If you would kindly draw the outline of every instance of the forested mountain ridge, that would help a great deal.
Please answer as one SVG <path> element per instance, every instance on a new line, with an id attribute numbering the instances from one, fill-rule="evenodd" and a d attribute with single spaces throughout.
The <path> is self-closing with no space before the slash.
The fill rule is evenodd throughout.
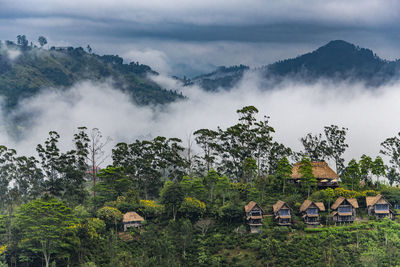
<path id="1" fill-rule="evenodd" d="M 397 77 L 400 71 L 400 60 L 390 61 L 379 58 L 372 50 L 365 48 L 361 48 L 353 44 L 340 40 L 334 40 L 312 52 L 294 58 L 283 60 L 255 69 L 232 67 L 227 68 L 221 67 L 212 73 L 199 76 L 192 79 L 195 84 L 204 85 L 205 90 L 214 91 L 219 89 L 231 89 L 243 76 L 243 72 L 249 70 L 258 72 L 267 80 L 272 81 L 272 85 L 283 80 L 288 78 L 306 82 L 312 82 L 322 78 L 327 79 L 331 79 L 346 80 L 352 82 L 362 82 L 371 87 L 379 86 L 388 82 Z M 226 87 L 227 80 L 231 83 Z"/>
<path id="2" fill-rule="evenodd" d="M 132 62 L 128 64 L 124 64 L 122 58 L 116 55 L 106 55 L 100 56 L 85 50 L 80 47 L 76 48 L 70 47 L 53 47 L 48 50 L 25 44 L 18 45 L 7 40 L 6 44 L 0 44 L 0 96 L 3 96 L 7 108 L 11 108 L 17 104 L 19 100 L 34 95 L 42 89 L 52 87 L 63 89 L 73 85 L 78 82 L 87 80 L 100 82 L 112 79 L 114 87 L 128 93 L 137 104 L 164 104 L 182 98 L 182 95 L 174 91 L 166 90 L 161 87 L 146 76 L 149 74 L 158 74 L 148 66 L 140 64 L 137 62 Z"/>

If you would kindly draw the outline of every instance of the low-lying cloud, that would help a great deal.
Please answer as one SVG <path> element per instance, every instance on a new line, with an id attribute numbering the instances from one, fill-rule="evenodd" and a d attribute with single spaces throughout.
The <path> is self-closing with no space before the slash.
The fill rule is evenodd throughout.
<path id="1" fill-rule="evenodd" d="M 21 140 L 14 139 L 6 132 L 4 116 L 0 116 L 0 143 L 16 149 L 21 154 L 34 154 L 36 144 L 43 143 L 49 131 L 54 130 L 61 134 L 61 143 L 64 149 L 71 147 L 73 134 L 78 126 L 97 127 L 102 131 L 104 136 L 110 136 L 116 142 L 132 142 L 138 138 L 150 138 L 160 135 L 171 137 L 179 137 L 185 140 L 189 134 L 201 128 L 227 127 L 237 122 L 236 110 L 246 105 L 255 105 L 260 111 L 260 118 L 264 115 L 270 116 L 270 124 L 276 129 L 275 138 L 296 150 L 301 150 L 300 138 L 310 132 L 317 133 L 322 132 L 324 126 L 334 124 L 349 128 L 348 139 L 350 146 L 345 155 L 346 159 L 358 158 L 364 153 L 373 156 L 378 155 L 381 142 L 400 131 L 400 105 L 400 82 L 384 86 L 374 90 L 367 89 L 361 84 L 336 83 L 329 81 L 322 81 L 310 85 L 287 81 L 271 92 L 263 90 L 261 80 L 256 73 L 248 72 L 238 86 L 230 91 L 223 91 L 215 93 L 208 93 L 195 86 L 182 88 L 179 82 L 164 76 L 155 76 L 154 80 L 167 88 L 175 89 L 180 88 L 189 99 L 169 104 L 163 107 L 144 107 L 133 104 L 129 96 L 115 89 L 108 83 L 101 84 L 89 82 L 80 83 L 65 91 L 50 89 L 42 91 L 39 95 L 23 101 L 12 115 L 31 114 L 32 120 L 30 126 L 24 129 Z"/>

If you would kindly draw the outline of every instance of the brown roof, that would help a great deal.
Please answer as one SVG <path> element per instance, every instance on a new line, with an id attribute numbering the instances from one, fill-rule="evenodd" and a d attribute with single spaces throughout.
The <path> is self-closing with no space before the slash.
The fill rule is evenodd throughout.
<path id="1" fill-rule="evenodd" d="M 325 207 L 323 202 L 315 202 L 314 204 L 318 207 L 320 211 L 325 211 Z"/>
<path id="2" fill-rule="evenodd" d="M 140 215 L 135 212 L 128 212 L 123 215 L 123 223 L 130 222 L 140 221 L 144 221 L 144 218 L 140 216 Z"/>
<path id="3" fill-rule="evenodd" d="M 321 211 L 325 211 L 325 208 L 323 203 L 321 202 L 314 202 L 310 200 L 305 200 L 302 204 L 300 208 L 300 212 L 306 211 L 308 207 L 312 204 L 313 204 Z"/>
<path id="4" fill-rule="evenodd" d="M 273 205 L 273 209 L 274 213 L 278 212 L 283 206 L 286 206 L 288 208 L 290 207 L 284 202 L 280 200 L 279 200 Z"/>
<path id="5" fill-rule="evenodd" d="M 326 162 L 311 162 L 312 169 L 313 173 L 316 178 L 325 179 L 338 179 L 339 177 L 328 165 Z M 292 171 L 292 175 L 290 176 L 294 179 L 296 179 L 301 178 L 301 174 L 299 172 L 300 162 L 298 162 L 293 166 Z"/>
<path id="6" fill-rule="evenodd" d="M 359 207 L 358 204 L 357 200 L 353 198 L 352 199 L 348 198 L 350 199 L 343 198 L 345 197 L 340 196 L 333 204 L 331 207 L 334 211 L 335 210 L 337 209 L 339 205 L 341 205 L 344 200 L 347 200 L 354 208 L 358 208 Z"/>
<path id="7" fill-rule="evenodd" d="M 379 194 L 376 196 L 368 196 L 366 197 L 366 201 L 367 207 L 372 206 L 379 203 L 379 204 L 383 204 L 388 203 L 383 197 L 383 196 Z"/>
<path id="8" fill-rule="evenodd" d="M 262 208 L 255 202 L 254 201 L 250 201 L 247 205 L 244 206 L 245 210 L 246 213 L 251 211 L 255 206 L 258 206 L 261 210 L 263 212 Z"/>

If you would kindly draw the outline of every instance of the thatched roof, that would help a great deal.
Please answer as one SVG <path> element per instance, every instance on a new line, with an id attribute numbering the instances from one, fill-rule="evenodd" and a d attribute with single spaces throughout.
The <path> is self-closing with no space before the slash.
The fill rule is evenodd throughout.
<path id="1" fill-rule="evenodd" d="M 379 194 L 376 196 L 367 196 L 366 199 L 366 203 L 367 207 L 372 206 L 376 204 L 389 204 L 383 197 L 383 196 Z"/>
<path id="2" fill-rule="evenodd" d="M 319 179 L 338 179 L 339 177 L 328 165 L 326 162 L 311 162 L 312 170 L 315 177 Z M 301 174 L 299 172 L 300 162 L 298 162 L 293 166 L 292 171 L 292 175 L 290 176 L 294 179 L 298 179 L 301 178 Z"/>
<path id="3" fill-rule="evenodd" d="M 123 215 L 123 223 L 131 222 L 144 221 L 144 218 L 140 216 L 140 215 L 135 212 L 128 212 Z"/>
<path id="4" fill-rule="evenodd" d="M 262 208 L 255 202 L 254 201 L 250 201 L 247 205 L 244 206 L 245 210 L 246 213 L 250 212 L 255 206 L 259 206 L 257 207 L 263 212 Z"/>
<path id="5" fill-rule="evenodd" d="M 357 199 L 351 198 L 353 199 L 349 198 L 347 199 L 341 196 L 342 197 L 340 197 L 335 201 L 331 207 L 334 211 L 335 210 L 341 205 L 344 200 L 346 200 L 350 203 L 349 204 L 353 206 L 353 208 L 357 208 L 359 207 L 358 204 Z"/>
<path id="6" fill-rule="evenodd" d="M 285 206 L 287 207 L 285 208 L 289 208 L 289 206 L 284 202 L 280 200 L 278 200 L 273 206 L 273 210 L 275 214 L 277 212 Z"/>
<path id="7" fill-rule="evenodd" d="M 302 204 L 300 208 L 300 212 L 303 212 L 307 210 L 307 208 L 313 204 L 320 210 L 318 211 L 325 211 L 325 208 L 323 203 L 321 202 L 314 202 L 310 200 L 305 200 Z"/>

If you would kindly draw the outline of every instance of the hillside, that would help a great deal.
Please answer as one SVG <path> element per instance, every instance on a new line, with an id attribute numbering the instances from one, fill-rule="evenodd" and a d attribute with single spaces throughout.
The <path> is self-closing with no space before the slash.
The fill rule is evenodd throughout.
<path id="1" fill-rule="evenodd" d="M 87 52 L 80 48 L 67 47 L 65 48 L 52 48 L 48 50 L 27 46 L 25 47 L 8 42 L 7 46 L 3 44 L 0 48 L 0 95 L 5 97 L 5 103 L 7 108 L 11 108 L 16 105 L 19 100 L 36 94 L 40 90 L 44 88 L 53 87 L 62 89 L 70 86 L 77 82 L 86 80 L 99 81 L 104 81 L 111 78 L 115 87 L 130 94 L 135 102 L 142 105 L 151 104 L 161 104 L 173 101 L 183 97 L 175 92 L 163 89 L 158 85 L 147 78 L 147 74 L 157 74 L 148 66 L 133 62 L 124 65 L 122 57 L 111 55 L 107 55 L 101 56 Z"/>
<path id="2" fill-rule="evenodd" d="M 249 67 L 244 65 L 235 66 L 227 67 L 222 66 L 218 68 L 213 72 L 195 77 L 192 79 L 190 84 L 196 84 L 200 86 L 204 89 L 208 91 L 214 91 L 219 88 L 227 90 L 231 88 L 242 78 L 245 71 L 250 69 Z"/>
<path id="3" fill-rule="evenodd" d="M 297 57 L 276 62 L 252 71 L 259 71 L 263 77 L 268 80 L 278 82 L 286 78 L 296 79 L 300 81 L 311 82 L 321 78 L 346 80 L 351 81 L 359 81 L 363 82 L 368 86 L 375 87 L 381 85 L 390 81 L 398 76 L 400 69 L 400 61 L 389 61 L 381 59 L 369 49 L 359 47 L 347 42 L 340 40 L 334 40 L 314 51 Z M 219 89 L 228 89 L 235 85 L 243 76 L 244 71 L 250 68 L 238 68 L 237 66 L 228 68 L 222 67 L 211 73 L 203 75 L 193 78 L 193 82 L 200 85 L 204 85 L 204 88 L 209 91 L 214 91 Z"/>

